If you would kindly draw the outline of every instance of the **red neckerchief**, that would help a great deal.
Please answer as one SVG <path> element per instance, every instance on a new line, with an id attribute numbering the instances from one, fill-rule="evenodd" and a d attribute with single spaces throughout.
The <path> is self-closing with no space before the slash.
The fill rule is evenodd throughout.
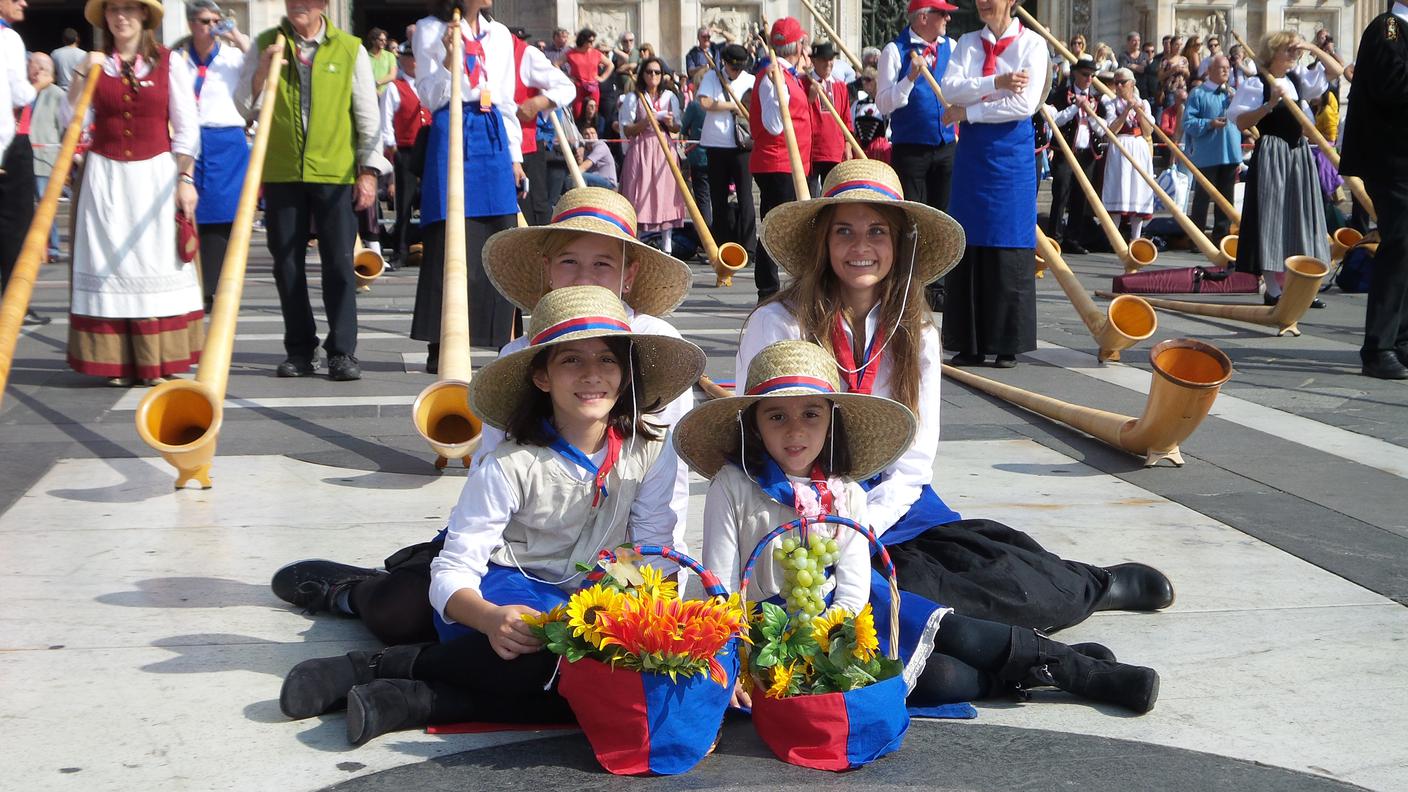
<path id="1" fill-rule="evenodd" d="M 835 499 L 827 484 L 826 477 L 820 465 L 814 463 L 810 475 L 810 485 L 817 496 L 824 514 L 835 515 Z M 803 514 L 802 505 L 799 498 L 795 504 L 798 514 Z"/>
<path id="2" fill-rule="evenodd" d="M 609 426 L 606 433 L 606 456 L 597 471 L 594 479 L 595 489 L 593 500 L 593 506 L 597 506 L 602 498 L 607 494 L 605 483 L 608 475 L 619 459 L 623 443 L 623 436 L 615 426 Z"/>
<path id="3" fill-rule="evenodd" d="M 879 366 L 879 357 L 872 353 L 878 343 L 882 345 L 885 333 L 884 328 L 878 328 L 875 335 L 866 346 L 864 366 L 857 365 L 852 344 L 846 335 L 842 317 L 838 313 L 832 333 L 832 342 L 840 376 L 848 392 L 866 394 L 871 394 Z"/>
<path id="4" fill-rule="evenodd" d="M 934 42 L 926 44 L 921 54 L 927 65 L 932 68 L 936 63 L 937 59 L 937 48 L 938 42 L 937 38 Z"/>
<path id="5" fill-rule="evenodd" d="M 193 43 L 188 46 L 189 59 L 197 66 L 197 74 L 194 86 L 195 95 L 198 103 L 199 102 L 204 83 L 207 76 L 208 67 L 219 52 L 219 43 L 216 42 L 207 58 L 203 62 L 200 58 Z"/>
<path id="6" fill-rule="evenodd" d="M 18 117 L 16 132 L 17 135 L 28 135 L 30 131 L 31 118 L 34 102 L 24 106 Z"/>
<path id="7" fill-rule="evenodd" d="M 1022 31 L 1022 27 L 1020 21 L 1014 21 L 1016 28 L 1016 33 L 1010 37 L 1004 38 L 995 44 L 979 36 L 983 47 L 985 58 L 982 70 L 982 76 L 990 76 L 996 74 L 997 59 L 1010 45 L 1018 40 Z"/>

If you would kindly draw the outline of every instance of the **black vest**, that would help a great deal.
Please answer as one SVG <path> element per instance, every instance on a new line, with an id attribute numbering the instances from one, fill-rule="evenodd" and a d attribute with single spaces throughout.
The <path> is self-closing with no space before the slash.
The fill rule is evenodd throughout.
<path id="1" fill-rule="evenodd" d="M 1261 135 L 1279 137 L 1293 148 L 1304 141 L 1304 133 L 1301 125 L 1291 110 L 1286 107 L 1287 97 L 1257 123 L 1255 127 Z M 1285 76 L 1295 88 L 1299 101 L 1304 95 L 1303 85 L 1294 72 L 1288 71 Z M 1270 101 L 1272 81 L 1267 79 L 1265 75 L 1258 75 L 1263 87 L 1263 102 Z"/>

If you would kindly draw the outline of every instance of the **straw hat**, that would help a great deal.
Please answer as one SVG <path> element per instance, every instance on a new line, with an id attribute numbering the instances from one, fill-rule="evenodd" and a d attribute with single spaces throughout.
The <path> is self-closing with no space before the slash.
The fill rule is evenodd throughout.
<path id="1" fill-rule="evenodd" d="M 631 290 L 622 296 L 636 312 L 659 317 L 671 313 L 683 300 L 691 284 L 692 276 L 688 266 L 681 261 L 639 241 L 637 237 L 637 216 L 628 199 L 614 191 L 593 186 L 568 190 L 558 201 L 551 224 L 544 226 L 506 229 L 491 236 L 485 244 L 483 257 L 489 278 L 503 295 L 525 312 L 530 311 L 548 290 L 542 251 L 545 242 L 554 230 L 584 231 L 622 241 L 628 248 L 626 257 L 640 262 Z"/>
<path id="2" fill-rule="evenodd" d="M 730 457 L 740 452 L 739 415 L 754 403 L 770 398 L 821 395 L 835 403 L 843 417 L 852 464 L 850 470 L 831 472 L 857 480 L 866 479 L 888 467 L 909 447 L 916 431 L 916 419 L 909 409 L 895 401 L 872 395 L 841 392 L 835 361 L 822 347 L 808 341 L 792 340 L 773 343 L 762 350 L 750 363 L 744 395 L 707 401 L 684 415 L 673 431 L 677 453 L 693 470 L 711 479 Z"/>
<path id="3" fill-rule="evenodd" d="M 88 0 L 84 8 L 84 18 L 92 25 L 100 30 L 104 28 L 105 22 L 104 10 L 108 0 Z M 149 15 L 144 25 L 145 29 L 151 30 L 160 26 L 164 13 L 163 5 L 157 0 L 136 0 L 149 8 Z"/>
<path id="4" fill-rule="evenodd" d="M 556 289 L 546 294 L 533 309 L 527 335 L 530 341 L 529 347 L 497 359 L 486 365 L 472 381 L 469 399 L 471 409 L 485 422 L 499 429 L 505 429 L 514 411 L 534 386 L 528 376 L 533 359 L 541 351 L 552 346 L 581 339 L 618 337 L 631 339 L 641 368 L 641 386 L 637 393 L 637 404 L 668 403 L 695 383 L 704 371 L 705 355 L 699 347 L 682 339 L 632 332 L 620 300 L 613 292 L 598 286 L 573 286 Z"/>
<path id="5" fill-rule="evenodd" d="M 815 227 L 816 217 L 823 207 L 840 203 L 859 203 L 892 206 L 902 209 L 917 228 L 919 236 L 916 250 L 915 277 L 922 283 L 932 282 L 957 265 L 965 249 L 965 235 L 961 226 L 947 214 L 921 203 L 903 200 L 903 191 L 896 172 L 886 163 L 868 159 L 842 161 L 832 169 L 824 183 L 821 198 L 787 203 L 773 209 L 766 218 L 761 238 L 767 250 L 783 269 L 795 277 L 812 266 L 816 240 L 826 231 Z M 896 266 L 908 253 L 908 239 L 902 246 L 897 239 Z"/>

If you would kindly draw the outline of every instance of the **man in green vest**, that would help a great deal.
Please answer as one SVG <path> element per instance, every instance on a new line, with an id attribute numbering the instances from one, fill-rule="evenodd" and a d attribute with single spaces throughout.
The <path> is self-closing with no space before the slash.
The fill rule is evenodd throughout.
<path id="1" fill-rule="evenodd" d="M 234 99 L 248 118 L 254 118 L 262 101 L 276 101 L 263 175 L 267 244 L 274 261 L 274 275 L 283 314 L 287 359 L 276 368 L 279 377 L 301 377 L 315 371 L 315 352 L 319 342 L 307 285 L 306 256 L 310 228 L 317 230 L 324 305 L 330 325 L 325 342 L 330 380 L 360 380 L 362 370 L 355 355 L 357 338 L 356 287 L 352 261 L 357 226 L 354 211 L 366 210 L 376 199 L 377 176 L 391 170 L 380 151 L 380 116 L 370 60 L 359 39 L 332 26 L 325 15 L 329 0 L 285 0 L 286 15 L 278 28 L 262 32 L 246 56 Z M 285 37 L 283 71 L 276 95 L 260 96 L 276 50 L 274 39 L 280 31 Z"/>

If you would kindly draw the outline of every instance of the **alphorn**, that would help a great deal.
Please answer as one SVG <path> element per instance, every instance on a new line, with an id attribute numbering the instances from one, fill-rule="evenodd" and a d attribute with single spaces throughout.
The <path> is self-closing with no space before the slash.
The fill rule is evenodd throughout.
<path id="1" fill-rule="evenodd" d="M 440 379 L 423 390 L 412 405 L 412 416 L 416 429 L 436 454 L 435 467 L 444 468 L 450 459 L 460 459 L 465 467 L 470 466 L 467 458 L 479 444 L 483 423 L 469 410 L 468 399 L 472 370 L 464 208 L 463 98 L 462 93 L 463 55 L 463 36 L 459 34 L 460 12 L 456 7 L 450 23 L 458 33 L 452 37 L 450 80 L 451 87 L 447 129 L 448 139 L 445 241 L 439 368 Z"/>
<path id="2" fill-rule="evenodd" d="M 1166 459 L 1178 467 L 1184 464 L 1180 446 L 1208 414 L 1221 386 L 1232 374 L 1232 362 L 1219 348 L 1187 337 L 1163 341 L 1150 350 L 1153 375 L 1145 409 L 1139 418 L 1073 404 L 1004 384 L 946 364 L 942 367 L 945 376 L 1090 435 L 1106 444 L 1144 458 L 1144 467 L 1151 467 Z"/>
<path id="3" fill-rule="evenodd" d="M 28 311 L 39 267 L 43 259 L 61 195 L 72 165 L 74 153 L 83 129 L 83 120 L 90 104 L 102 67 L 95 64 L 89 68 L 86 83 L 75 107 L 73 119 L 66 129 L 48 185 L 31 221 L 0 304 L 0 403 L 3 397 L 24 317 Z"/>
<path id="4" fill-rule="evenodd" d="M 807 0 L 801 0 L 801 4 L 806 8 L 813 18 L 822 28 L 850 62 L 855 70 L 858 76 L 863 69 L 862 63 L 846 45 L 842 39 L 822 14 Z"/>
<path id="5" fill-rule="evenodd" d="M 1120 295 L 1129 300 L 1117 299 L 1110 303 L 1106 312 L 1101 311 L 1067 265 L 1054 242 L 1037 227 L 1036 232 L 1038 253 L 1054 276 L 1098 345 L 1097 359 L 1102 363 L 1112 360 L 1119 360 L 1121 351 L 1152 336 L 1157 328 L 1157 317 L 1149 303 L 1141 297 L 1133 295 Z"/>
<path id="6" fill-rule="evenodd" d="M 280 32 L 273 43 L 279 48 L 271 63 L 262 91 L 263 102 L 259 110 L 257 127 L 213 303 L 205 344 L 194 380 L 172 380 L 159 384 L 144 396 L 135 413 L 136 429 L 141 439 L 177 470 L 176 489 L 195 479 L 203 489 L 212 487 L 209 474 L 223 421 L 223 408 L 252 233 L 272 124 L 275 97 L 285 63 L 285 37 Z M 55 167 L 55 172 L 69 158 L 61 156 Z M 63 183 L 57 177 L 50 185 Z"/>
<path id="7" fill-rule="evenodd" d="M 571 144 L 567 141 L 564 127 L 558 117 L 556 108 L 552 108 L 548 113 L 558 145 L 565 160 L 570 177 L 576 187 L 585 187 L 586 184 Z"/>
<path id="8" fill-rule="evenodd" d="M 359 291 L 367 290 L 376 279 L 382 275 L 385 269 L 385 260 L 381 254 L 365 247 L 363 242 L 358 234 L 354 244 L 353 267 L 357 285 Z"/>
<path id="9" fill-rule="evenodd" d="M 688 211 L 700 240 L 716 273 L 716 285 L 723 287 L 732 286 L 732 274 L 747 265 L 747 250 L 737 243 L 727 242 L 722 246 L 717 245 L 683 175 L 668 137 L 656 119 L 653 107 L 644 93 L 637 92 L 638 100 L 645 109 L 645 114 Z"/>
<path id="10" fill-rule="evenodd" d="M 1345 255 L 1363 239 L 1363 234 L 1347 226 L 1335 230 L 1331 235 L 1331 245 L 1330 249 L 1331 259 L 1331 264 L 1338 264 Z"/>
<path id="11" fill-rule="evenodd" d="M 1171 196 L 1159 186 L 1154 177 L 1134 160 L 1127 149 L 1118 141 L 1118 137 L 1099 116 L 1092 116 L 1104 131 L 1110 145 L 1122 154 L 1127 163 L 1163 203 L 1197 249 L 1212 263 L 1220 267 L 1229 267 L 1236 258 L 1237 236 L 1229 235 L 1223 239 L 1221 245 L 1215 245 L 1188 216 L 1184 213 Z"/>
<path id="12" fill-rule="evenodd" d="M 1316 297 L 1321 281 L 1330 272 L 1327 264 L 1309 256 L 1290 256 L 1285 261 L 1286 268 L 1284 290 L 1275 306 L 1240 304 L 1221 304 L 1151 298 L 1146 300 L 1152 306 L 1182 313 L 1215 317 L 1274 327 L 1278 329 L 1277 336 L 1289 334 L 1296 337 L 1301 334 L 1297 324 Z M 1097 291 L 1097 297 L 1112 298 L 1115 294 L 1105 291 Z"/>
<path id="13" fill-rule="evenodd" d="M 1158 249 L 1151 241 L 1141 237 L 1127 244 L 1104 206 L 1100 195 L 1096 192 L 1072 150 L 1057 126 L 1055 119 L 1043 104 L 1040 111 L 1052 130 L 1052 137 L 1068 163 L 1076 180 L 1113 250 L 1124 265 L 1126 274 L 1153 263 L 1157 259 Z M 1052 217 L 1053 226 L 1060 222 L 1060 218 Z"/>
<path id="14" fill-rule="evenodd" d="M 1223 196 L 1192 162 L 1181 149 L 1158 125 L 1157 121 L 1140 107 L 1139 112 L 1152 127 L 1155 135 L 1159 137 L 1160 141 L 1169 147 L 1172 154 L 1193 176 L 1198 183 L 1217 204 L 1224 214 L 1235 224 L 1240 224 L 1241 215 L 1229 199 Z M 1077 59 L 1064 44 L 1019 4 L 1015 7 L 1018 14 L 1026 24 L 1046 39 L 1058 53 L 1070 63 L 1075 63 Z M 1113 98 L 1115 94 L 1112 90 L 1097 78 L 1092 78 L 1093 84 L 1103 93 Z"/>
<path id="15" fill-rule="evenodd" d="M 785 144 L 787 148 L 794 190 L 794 200 L 801 201 L 810 198 L 810 188 L 808 183 L 806 166 L 801 160 L 800 151 L 788 104 L 784 101 L 785 83 L 778 57 L 768 41 L 768 37 L 764 34 L 763 41 L 770 61 L 768 69 L 781 119 Z M 762 23 L 766 32 L 768 22 L 763 18 Z"/>
<path id="16" fill-rule="evenodd" d="M 1281 102 L 1292 114 L 1301 126 L 1307 137 L 1319 147 L 1335 168 L 1339 169 L 1340 157 L 1338 152 L 1334 147 L 1319 131 L 1313 122 L 1299 106 L 1299 97 L 1293 101 L 1283 97 Z M 1356 177 L 1344 177 L 1344 181 L 1359 202 L 1376 222 L 1378 217 L 1362 181 Z M 1265 73 L 1262 64 L 1257 63 L 1252 51 L 1238 33 L 1234 30 L 1229 30 L 1243 49 L 1245 56 L 1257 69 L 1257 75 Z"/>

